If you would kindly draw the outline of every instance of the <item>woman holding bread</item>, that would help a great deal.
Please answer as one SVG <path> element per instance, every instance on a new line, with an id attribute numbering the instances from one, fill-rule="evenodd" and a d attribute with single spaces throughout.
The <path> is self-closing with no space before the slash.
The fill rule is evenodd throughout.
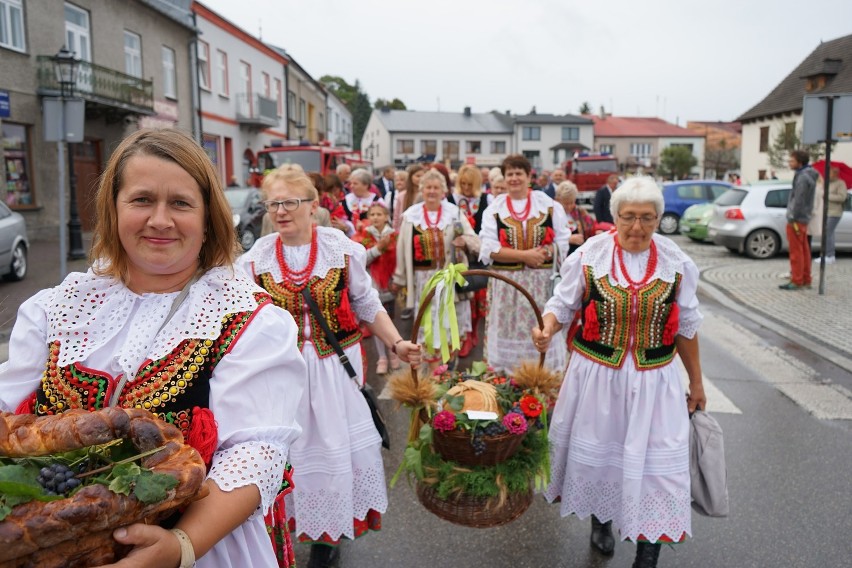
<path id="1" fill-rule="evenodd" d="M 175 130 L 141 130 L 124 140 L 112 155 L 100 181 L 96 203 L 98 220 L 91 257 L 93 267 L 86 273 L 72 273 L 57 287 L 41 291 L 21 306 L 9 344 L 10 360 L 0 367 L 0 410 L 49 416 L 75 407 L 94 411 L 109 406 L 145 409 L 180 428 L 208 465 L 207 495 L 186 507 L 171 531 L 155 525 L 134 524 L 114 530 L 114 539 L 134 548 L 117 566 L 185 567 L 197 562 L 197 567 L 274 567 L 279 565 L 263 520 L 279 489 L 290 444 L 301 431 L 294 419 L 304 385 L 305 365 L 296 347 L 296 326 L 289 314 L 273 306 L 268 295 L 232 267 L 237 244 L 230 213 L 217 173 L 202 149 L 192 138 Z"/>

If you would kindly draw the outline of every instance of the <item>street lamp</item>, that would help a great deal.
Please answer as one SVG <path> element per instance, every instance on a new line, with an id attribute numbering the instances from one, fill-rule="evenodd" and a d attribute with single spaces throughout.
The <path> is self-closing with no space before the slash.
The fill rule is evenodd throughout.
<path id="1" fill-rule="evenodd" d="M 70 202 L 68 227 L 69 245 L 68 259 L 73 260 L 85 258 L 85 253 L 82 241 L 82 232 L 78 209 L 76 191 L 76 178 L 74 168 L 74 155 L 70 140 L 65 139 L 68 147 L 69 195 Z M 53 58 L 55 75 L 60 87 L 60 96 L 63 107 L 63 122 L 65 118 L 65 100 L 73 98 L 74 90 L 76 83 L 80 60 L 74 57 L 74 52 L 69 52 L 64 45 Z"/>

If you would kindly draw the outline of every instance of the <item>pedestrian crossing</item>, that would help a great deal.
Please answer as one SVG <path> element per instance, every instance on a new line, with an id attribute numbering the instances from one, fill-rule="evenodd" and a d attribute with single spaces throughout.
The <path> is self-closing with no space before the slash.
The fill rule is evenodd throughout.
<path id="1" fill-rule="evenodd" d="M 701 343 L 712 341 L 715 353 L 721 350 L 773 386 L 814 417 L 824 420 L 852 420 L 852 391 L 819 376 L 817 372 L 791 354 L 769 344 L 756 334 L 720 315 L 707 311 L 699 333 Z M 720 387 L 726 377 L 708 377 L 705 372 L 702 376 L 708 404 L 707 412 L 740 415 L 744 412 Z M 675 360 L 681 370 L 685 390 L 688 383 L 685 369 L 679 357 Z M 386 386 L 379 397 L 385 399 L 390 399 Z M 706 360 L 709 350 L 705 350 L 702 359 L 705 363 L 702 369 L 707 370 Z"/>

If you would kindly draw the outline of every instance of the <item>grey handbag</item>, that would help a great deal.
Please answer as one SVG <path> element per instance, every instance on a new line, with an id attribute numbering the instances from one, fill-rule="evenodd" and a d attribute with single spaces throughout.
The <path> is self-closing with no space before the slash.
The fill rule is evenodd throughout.
<path id="1" fill-rule="evenodd" d="M 727 486 L 727 476 L 722 429 L 712 416 L 701 410 L 696 410 L 692 415 L 690 421 L 690 468 L 692 507 L 699 514 L 711 517 L 726 517 L 729 513 L 729 500 Z"/>

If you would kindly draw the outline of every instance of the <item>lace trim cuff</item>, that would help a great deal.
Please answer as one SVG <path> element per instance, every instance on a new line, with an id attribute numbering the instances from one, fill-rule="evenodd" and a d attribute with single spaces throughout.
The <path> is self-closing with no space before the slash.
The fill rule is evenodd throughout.
<path id="1" fill-rule="evenodd" d="M 287 446 L 265 442 L 256 441 L 238 444 L 227 449 L 216 451 L 208 478 L 215 482 L 222 491 L 229 492 L 248 485 L 257 485 L 261 495 L 261 506 L 252 516 L 265 514 L 271 507 L 281 485 L 287 451 Z"/>

